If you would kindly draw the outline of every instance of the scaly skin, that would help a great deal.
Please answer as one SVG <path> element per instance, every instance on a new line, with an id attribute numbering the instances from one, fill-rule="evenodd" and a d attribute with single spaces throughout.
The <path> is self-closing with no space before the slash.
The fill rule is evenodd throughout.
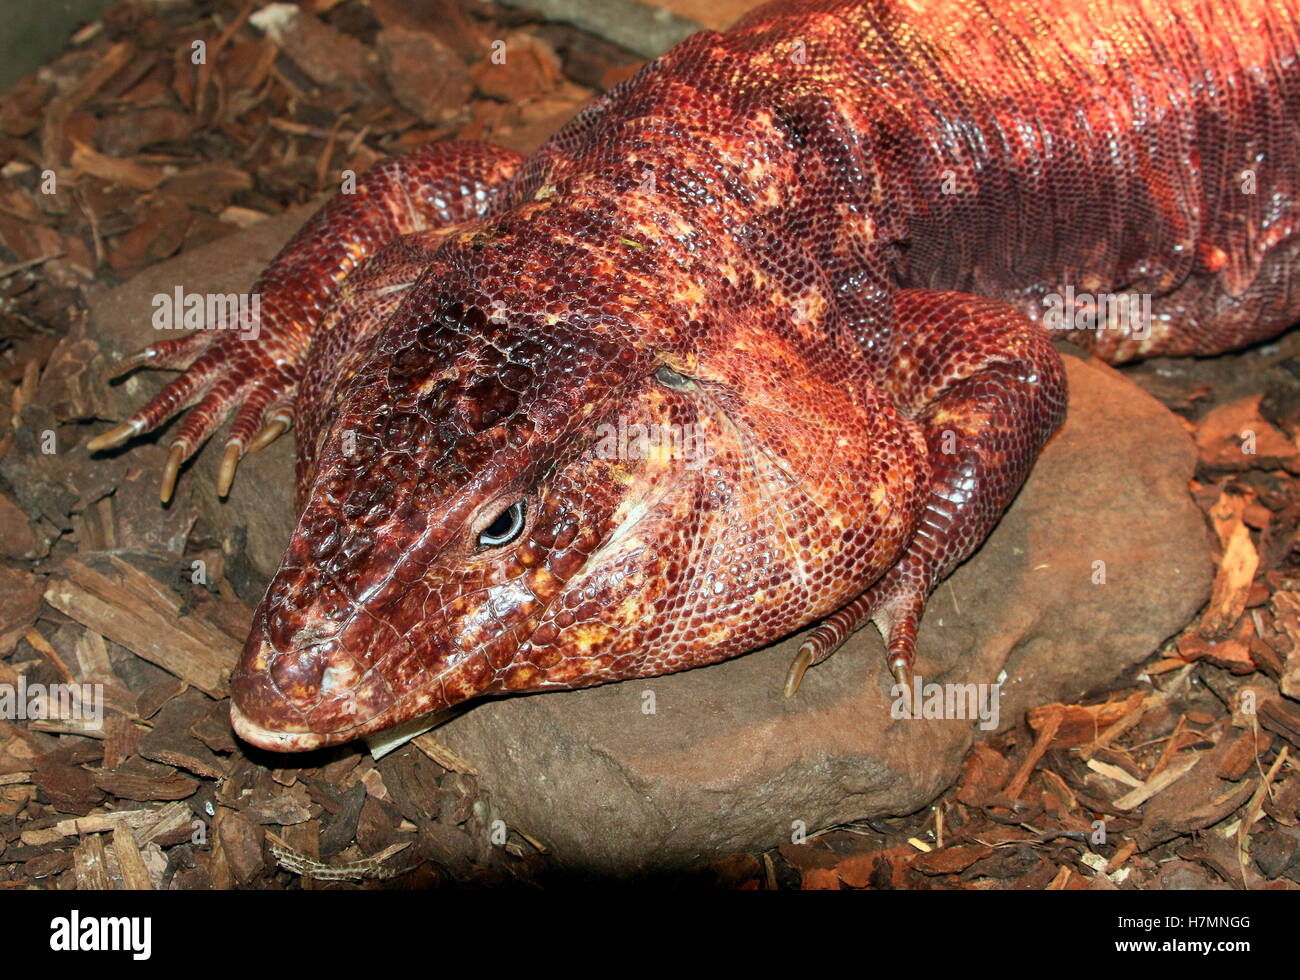
<path id="1" fill-rule="evenodd" d="M 1065 411 L 1064 372 L 1041 321 L 1048 301 L 1062 292 L 1150 296 L 1150 324 L 1129 315 L 1071 336 L 1112 363 L 1160 353 L 1216 353 L 1274 335 L 1300 317 L 1297 263 L 1300 179 L 1300 43 L 1296 0 L 805 1 L 764 6 L 727 33 L 696 35 L 593 104 L 526 162 L 488 148 L 444 143 L 386 163 L 324 209 L 282 252 L 259 283 L 272 310 L 255 342 L 228 332 L 162 346 L 135 363 L 195 364 L 157 400 L 98 445 L 123 440 L 195 402 L 173 456 L 188 456 L 235 407 L 234 460 L 260 425 L 297 414 L 301 517 L 232 680 L 236 731 L 263 747 L 292 751 L 345 741 L 482 694 L 577 687 L 677 671 L 742 654 L 829 615 L 804 646 L 789 685 L 869 618 L 885 633 L 896 673 L 909 667 L 925 596 L 987 536 Z M 643 446 L 621 455 L 605 427 L 665 425 L 699 438 L 708 455 Z"/>

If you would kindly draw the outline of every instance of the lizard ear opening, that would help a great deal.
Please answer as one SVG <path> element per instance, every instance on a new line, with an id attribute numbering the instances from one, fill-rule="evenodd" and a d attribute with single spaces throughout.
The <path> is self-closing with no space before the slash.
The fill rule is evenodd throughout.
<path id="1" fill-rule="evenodd" d="M 655 373 L 656 380 L 665 387 L 678 391 L 687 391 L 694 390 L 695 385 L 693 380 L 673 370 L 666 365 L 661 365 Z"/>

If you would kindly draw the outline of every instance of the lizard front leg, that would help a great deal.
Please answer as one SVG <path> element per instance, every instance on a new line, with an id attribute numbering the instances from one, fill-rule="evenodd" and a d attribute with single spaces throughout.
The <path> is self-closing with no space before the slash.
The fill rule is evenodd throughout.
<path id="1" fill-rule="evenodd" d="M 926 599 L 935 586 L 983 542 L 1021 486 L 1044 443 L 1065 417 L 1067 381 L 1058 355 L 1042 329 L 1007 304 L 962 293 L 906 289 L 897 293 L 890 346 L 875 379 L 902 413 L 922 425 L 933 472 L 927 502 L 903 555 L 869 590 L 817 626 L 802 645 L 786 679 L 786 696 L 794 694 L 807 668 L 828 658 L 851 633 L 873 620 L 885 638 L 891 672 L 904 684 L 915 655 L 916 632 Z"/>
<path id="2" fill-rule="evenodd" d="M 256 324 L 227 324 L 151 345 L 120 363 L 118 375 L 140 367 L 183 369 L 183 373 L 131 417 L 87 443 L 91 453 L 111 448 L 158 427 L 182 410 L 192 409 L 174 434 L 159 493 L 164 504 L 171 498 L 181 464 L 235 411 L 218 478 L 218 493 L 226 496 L 241 456 L 269 444 L 292 424 L 297 388 L 316 329 L 344 279 L 381 249 L 400 236 L 485 218 L 499 208 L 505 190 L 523 158 L 518 153 L 485 144 L 450 141 L 427 145 L 406 154 L 378 162 L 357 181 L 354 193 L 339 193 L 311 218 L 277 256 L 253 286 L 261 311 Z"/>

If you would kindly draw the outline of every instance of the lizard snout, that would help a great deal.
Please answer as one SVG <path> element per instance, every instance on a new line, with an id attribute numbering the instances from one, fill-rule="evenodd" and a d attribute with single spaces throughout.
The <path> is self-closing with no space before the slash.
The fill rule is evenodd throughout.
<path id="1" fill-rule="evenodd" d="M 302 751 L 325 745 L 324 736 L 311 730 L 301 704 L 296 704 L 274 683 L 270 672 L 263 670 L 248 671 L 244 669 L 247 657 L 232 678 L 231 722 L 240 738 L 258 747 L 274 751 Z"/>
<path id="2" fill-rule="evenodd" d="M 278 651 L 255 631 L 232 681 L 232 724 L 239 736 L 254 745 L 276 751 L 302 751 L 350 740 L 373 728 L 376 721 L 390 709 L 395 698 L 377 671 L 365 671 L 341 650 L 335 640 L 304 639 L 287 650 Z"/>

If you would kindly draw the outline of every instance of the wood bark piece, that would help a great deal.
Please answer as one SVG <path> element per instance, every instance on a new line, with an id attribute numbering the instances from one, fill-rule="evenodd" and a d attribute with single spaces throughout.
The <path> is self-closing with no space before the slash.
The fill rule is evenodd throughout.
<path id="1" fill-rule="evenodd" d="M 1055 749 L 1077 747 L 1095 742 L 1103 733 L 1142 703 L 1144 696 L 1140 693 L 1126 701 L 1113 701 L 1097 705 L 1072 705 L 1050 704 L 1031 708 L 1026 714 L 1028 725 L 1036 734 L 1040 734 L 1048 725 L 1050 720 L 1056 724 L 1055 733 L 1052 737 L 1050 748 Z"/>
<path id="2" fill-rule="evenodd" d="M 85 838 L 73 851 L 73 869 L 79 891 L 117 890 L 109 871 L 107 854 L 104 845 L 104 835 L 95 835 Z"/>
<path id="3" fill-rule="evenodd" d="M 35 556 L 37 544 L 29 523 L 27 516 L 7 494 L 0 494 L 0 556 L 16 559 L 30 558 Z"/>
<path id="4" fill-rule="evenodd" d="M 407 746 L 385 759 L 380 767 L 391 798 L 405 818 L 415 821 L 436 815 L 438 782 L 444 773 L 443 768 L 414 746 Z"/>
<path id="5" fill-rule="evenodd" d="M 197 780 L 169 769 L 163 774 L 149 773 L 141 771 L 118 770 L 94 774 L 94 785 L 119 799 L 142 801 L 169 801 L 186 799 L 197 791 L 199 784 Z"/>
<path id="6" fill-rule="evenodd" d="M 1260 722 L 1263 727 L 1285 738 L 1293 745 L 1300 749 L 1300 705 L 1280 698 L 1271 698 L 1261 702 L 1258 710 Z"/>
<path id="7" fill-rule="evenodd" d="M 154 886 L 139 847 L 130 831 L 124 825 L 118 825 L 112 832 L 111 845 L 121 874 L 124 890 L 152 890 Z"/>
<path id="8" fill-rule="evenodd" d="M 275 825 L 283 827 L 304 823 L 311 819 L 313 814 L 306 800 L 293 792 L 286 791 L 268 800 L 250 804 L 242 810 L 243 815 L 253 823 Z"/>
<path id="9" fill-rule="evenodd" d="M 1279 688 L 1283 694 L 1290 698 L 1300 700 L 1300 592 L 1288 591 L 1277 591 L 1271 599 L 1276 615 L 1276 622 L 1285 632 L 1292 642 L 1292 647 L 1284 662 L 1279 680 Z"/>
<path id="10" fill-rule="evenodd" d="M 1187 774 L 1196 764 L 1199 758 L 1199 754 L 1190 752 L 1172 761 L 1163 771 L 1113 802 L 1116 808 L 1122 810 L 1132 810 L 1162 791 Z"/>
<path id="11" fill-rule="evenodd" d="M 1259 557 L 1242 517 L 1245 506 L 1244 500 L 1239 494 L 1224 492 L 1210 514 L 1223 547 L 1223 553 L 1216 574 L 1209 606 L 1202 620 L 1199 632 L 1206 640 L 1220 640 L 1225 638 L 1245 611 L 1248 597 L 1259 562 Z"/>
<path id="12" fill-rule="evenodd" d="M 211 708 L 190 726 L 189 733 L 204 743 L 207 747 L 215 752 L 233 753 L 237 748 L 230 722 L 229 710 L 230 706 L 228 701 L 223 700 L 212 704 Z"/>
<path id="13" fill-rule="evenodd" d="M 197 775 L 212 779 L 221 779 L 227 775 L 226 763 L 202 742 L 189 733 L 189 728 L 196 714 L 204 709 L 207 703 L 201 695 L 191 691 L 168 702 L 156 717 L 154 729 L 140 737 L 138 752 L 142 757 L 184 769 Z"/>
<path id="14" fill-rule="evenodd" d="M 263 831 L 238 811 L 225 807 L 218 807 L 215 825 L 218 849 L 223 853 L 236 880 L 241 885 L 246 886 L 261 873 L 264 867 L 262 852 Z"/>
<path id="15" fill-rule="evenodd" d="M 28 572 L 6 566 L 0 566 L 0 656 L 4 656 L 14 649 L 19 639 L 23 637 L 36 619 L 40 604 L 40 581 Z"/>
<path id="16" fill-rule="evenodd" d="M 456 753 L 431 733 L 425 733 L 413 739 L 412 743 L 433 761 L 446 770 L 477 776 L 478 772 L 472 763 Z"/>
<path id="17" fill-rule="evenodd" d="M 65 813 L 86 814 L 104 798 L 103 791 L 96 786 L 94 775 L 81 766 L 46 757 L 41 759 L 33 773 L 33 781 L 39 787 L 55 809 Z"/>
<path id="18" fill-rule="evenodd" d="M 358 780 L 342 796 L 337 810 L 323 819 L 323 829 L 320 837 L 319 852 L 321 856 L 328 857 L 338 853 L 346 848 L 356 836 L 358 822 L 362 808 L 367 798 L 364 784 Z"/>
<path id="19" fill-rule="evenodd" d="M 49 827 L 23 831 L 20 837 L 23 844 L 35 847 L 46 845 L 68 837 L 98 834 L 111 831 L 120 824 L 130 827 L 141 844 L 163 839 L 190 825 L 193 818 L 191 810 L 183 803 L 167 803 L 161 808 L 143 808 L 99 813 L 63 820 Z"/>
<path id="20" fill-rule="evenodd" d="M 193 812 L 185 802 L 171 802 L 160 808 L 141 811 L 142 816 L 133 822 L 127 821 L 133 830 L 136 839 L 142 846 L 152 843 L 171 845 L 185 839 L 192 832 L 196 819 Z"/>
<path id="21" fill-rule="evenodd" d="M 1196 437 L 1199 455 L 1204 465 L 1211 470 L 1244 471 L 1250 469 L 1286 469 L 1293 473 L 1300 472 L 1300 456 L 1294 443 L 1260 413 L 1263 394 L 1253 394 L 1216 407 L 1198 424 Z"/>
<path id="22" fill-rule="evenodd" d="M 967 843 L 952 846 L 919 856 L 910 862 L 910 867 L 926 875 L 942 875 L 960 872 L 993 853 L 993 847 L 979 843 Z"/>
<path id="23" fill-rule="evenodd" d="M 1046 752 L 1059 728 L 1063 713 L 1058 704 L 1056 711 L 1050 711 L 1046 714 L 1042 730 L 1038 732 L 1034 743 L 1016 775 L 1005 789 L 1006 797 L 1013 800 L 1019 797 L 1038 762 Z"/>
<path id="24" fill-rule="evenodd" d="M 228 693 L 228 677 L 240 654 L 239 644 L 218 627 L 200 616 L 185 614 L 182 599 L 167 586 L 114 555 L 92 557 L 75 555 L 62 566 L 65 577 L 53 580 L 44 596 L 51 605 L 98 633 L 164 669 L 217 700 Z"/>

